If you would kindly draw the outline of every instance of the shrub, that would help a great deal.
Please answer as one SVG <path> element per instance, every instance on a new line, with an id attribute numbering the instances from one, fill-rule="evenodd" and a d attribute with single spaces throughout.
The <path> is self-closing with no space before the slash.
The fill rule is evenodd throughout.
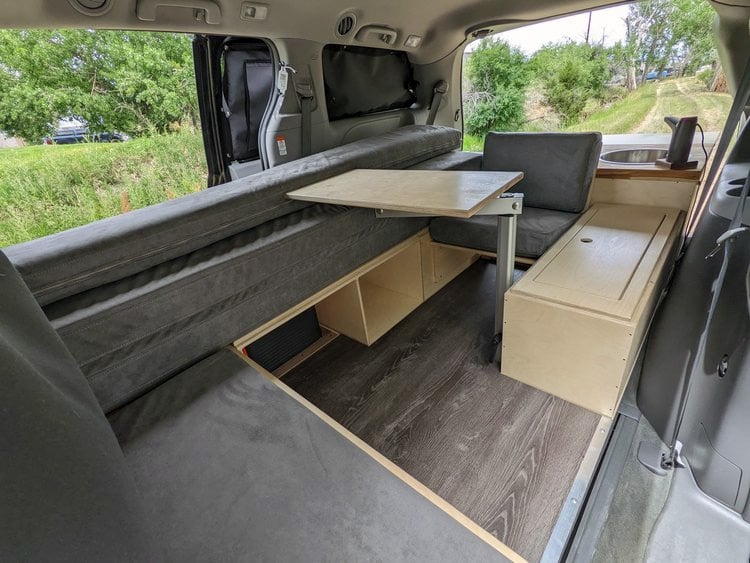
<path id="1" fill-rule="evenodd" d="M 547 45 L 538 51 L 531 62 L 532 71 L 540 82 L 547 103 L 559 114 L 564 125 L 571 125 L 580 119 L 589 100 L 604 101 L 607 95 L 606 85 L 611 76 L 609 50 L 597 45 L 570 43 Z"/>
<path id="2" fill-rule="evenodd" d="M 484 39 L 470 56 L 467 65 L 467 74 L 469 85 L 465 100 L 466 122 L 466 131 L 472 135 L 482 136 L 491 131 L 505 131 L 518 129 L 525 120 L 524 107 L 525 92 L 528 82 L 528 71 L 526 58 L 520 51 L 501 40 Z"/>

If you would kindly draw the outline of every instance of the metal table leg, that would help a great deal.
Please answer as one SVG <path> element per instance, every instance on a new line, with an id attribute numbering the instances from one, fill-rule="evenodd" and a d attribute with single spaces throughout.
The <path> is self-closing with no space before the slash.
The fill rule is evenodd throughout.
<path id="1" fill-rule="evenodd" d="M 493 341 L 493 362 L 497 361 L 503 326 L 504 304 L 504 295 L 513 282 L 515 259 L 517 215 L 498 215 L 498 224 L 497 252 L 496 263 L 496 290 L 495 313 L 495 335 Z"/>

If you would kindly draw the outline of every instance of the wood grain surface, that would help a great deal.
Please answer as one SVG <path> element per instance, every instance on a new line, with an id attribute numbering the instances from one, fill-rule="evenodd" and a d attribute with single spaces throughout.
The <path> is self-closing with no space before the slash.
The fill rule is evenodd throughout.
<path id="1" fill-rule="evenodd" d="M 493 325 L 494 265 L 480 260 L 440 291 L 369 349 L 343 336 L 283 378 L 287 384 L 527 559 L 534 562 L 541 557 L 550 533 L 599 420 L 599 416 L 499 374 L 497 366 L 487 362 Z"/>
<path id="2" fill-rule="evenodd" d="M 288 198 L 314 202 L 407 212 L 434 216 L 471 217 L 490 200 L 508 190 L 523 178 L 523 172 L 405 170 L 357 169 L 310 185 L 287 194 Z"/>

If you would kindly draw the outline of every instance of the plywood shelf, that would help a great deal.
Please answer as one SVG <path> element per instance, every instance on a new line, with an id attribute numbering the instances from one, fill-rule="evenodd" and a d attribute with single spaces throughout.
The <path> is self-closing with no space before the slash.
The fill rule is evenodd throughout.
<path id="1" fill-rule="evenodd" d="M 373 343 L 420 305 L 424 299 L 422 280 L 421 247 L 421 240 L 417 239 L 397 253 L 370 269 L 317 305 L 318 318 L 322 324 L 361 343 L 368 345 Z"/>
<path id="2" fill-rule="evenodd" d="M 240 350 L 311 306 L 315 306 L 320 324 L 366 345 L 372 344 L 415 309 L 424 301 L 473 263 L 479 256 L 476 251 L 456 248 L 444 248 L 431 240 L 428 230 L 424 230 L 388 250 L 287 311 L 236 340 L 233 345 Z"/>
<path id="3" fill-rule="evenodd" d="M 678 209 L 617 205 L 594 205 L 506 294 L 502 352 L 502 373 L 603 415 L 612 416 L 616 410 L 656 303 L 660 288 L 671 263 L 683 220 L 683 214 Z"/>
<path id="4" fill-rule="evenodd" d="M 422 303 L 422 299 L 370 283 L 363 278 L 359 282 L 362 296 L 363 316 L 367 334 L 367 344 L 371 344 L 376 341 L 413 311 Z"/>

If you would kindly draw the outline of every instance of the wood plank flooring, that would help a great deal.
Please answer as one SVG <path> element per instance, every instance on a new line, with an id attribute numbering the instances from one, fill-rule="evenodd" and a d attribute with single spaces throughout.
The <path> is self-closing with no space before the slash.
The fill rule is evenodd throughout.
<path id="1" fill-rule="evenodd" d="M 530 561 L 539 560 L 600 416 L 499 374 L 497 367 L 487 363 L 487 343 L 493 328 L 494 265 L 480 260 L 370 348 L 340 336 L 331 345 L 285 376 L 283 381 Z"/>

